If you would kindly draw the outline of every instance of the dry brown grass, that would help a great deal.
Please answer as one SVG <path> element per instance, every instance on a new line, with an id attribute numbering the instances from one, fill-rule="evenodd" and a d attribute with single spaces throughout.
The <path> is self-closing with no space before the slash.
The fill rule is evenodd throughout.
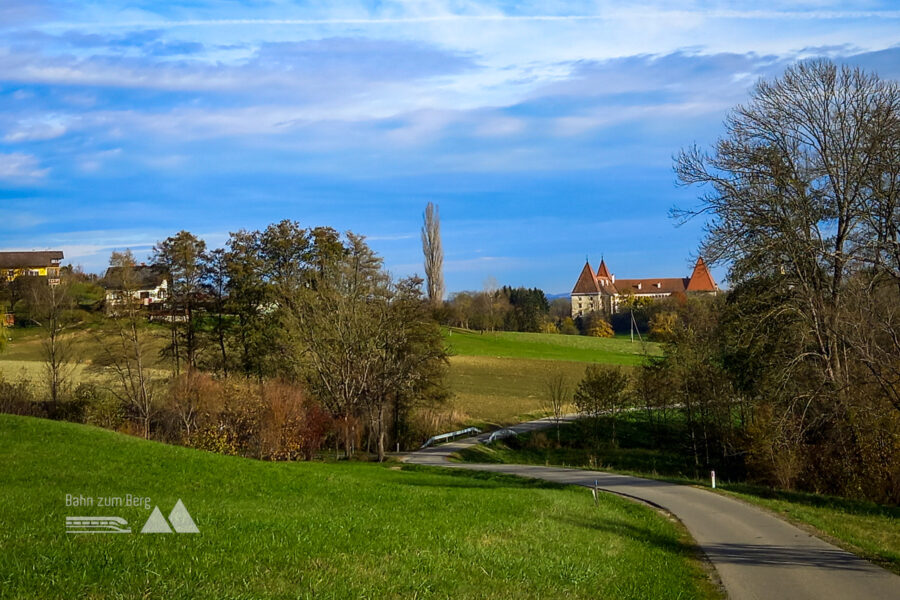
<path id="1" fill-rule="evenodd" d="M 463 356 L 453 356 L 451 360 L 449 383 L 453 396 L 450 406 L 458 415 L 463 416 L 462 423 L 472 423 L 511 424 L 536 415 L 544 414 L 545 388 L 549 375 L 555 371 L 562 372 L 573 389 L 582 376 L 587 363 L 552 360 Z"/>

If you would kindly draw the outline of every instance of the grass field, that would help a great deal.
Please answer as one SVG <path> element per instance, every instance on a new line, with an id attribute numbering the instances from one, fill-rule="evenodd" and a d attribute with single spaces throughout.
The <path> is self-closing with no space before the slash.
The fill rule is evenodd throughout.
<path id="1" fill-rule="evenodd" d="M 628 337 L 598 338 L 574 335 L 509 332 L 479 332 L 454 328 L 446 330 L 445 337 L 452 352 L 457 355 L 584 362 L 634 366 L 642 362 L 646 354 L 657 356 L 660 352 L 659 344 L 650 342 L 641 343 L 637 339 L 632 343 Z"/>
<path id="2" fill-rule="evenodd" d="M 575 362 L 464 356 L 453 356 L 450 360 L 449 386 L 453 394 L 452 407 L 464 417 L 464 422 L 470 424 L 486 424 L 505 425 L 544 415 L 543 410 L 546 382 L 553 371 L 563 372 L 573 388 L 584 372 L 585 364 Z"/>
<path id="3" fill-rule="evenodd" d="M 716 596 L 680 527 L 650 509 L 612 496 L 604 496 L 597 507 L 585 491 L 507 477 L 357 463 L 265 463 L 150 442 L 86 426 L 0 414 L 0 515 L 0 597 L 7 598 L 511 598 L 692 598 Z M 66 494 L 94 497 L 148 497 L 166 516 L 180 497 L 200 530 L 200 534 L 138 534 L 152 509 L 142 507 L 66 507 Z M 102 516 L 127 518 L 133 533 L 116 535 L 66 535 L 65 516 Z"/>
<path id="4" fill-rule="evenodd" d="M 643 412 L 635 412 L 621 417 L 617 425 L 618 445 L 588 443 L 586 434 L 578 432 L 578 426 L 562 426 L 560 446 L 555 443 L 555 432 L 551 430 L 528 436 L 496 442 L 489 446 L 477 446 L 461 452 L 460 459 L 467 462 L 524 463 L 598 469 L 709 487 L 708 480 L 695 479 L 692 457 L 678 446 L 679 425 L 675 423 L 671 438 L 659 448 L 652 443 Z M 900 575 L 900 508 L 809 493 L 782 491 L 729 480 L 728 471 L 715 467 L 719 477 L 718 492 L 732 495 L 775 512 Z M 602 425 L 601 439 L 609 439 L 609 422 Z"/>
<path id="5" fill-rule="evenodd" d="M 447 383 L 453 395 L 448 411 L 453 414 L 453 425 L 505 425 L 542 415 L 546 382 L 554 371 L 562 372 L 568 379 L 572 389 L 583 375 L 586 363 L 598 362 L 629 367 L 641 363 L 644 348 L 651 354 L 659 354 L 659 345 L 649 343 L 644 347 L 625 338 L 590 338 L 582 336 L 505 332 L 481 333 L 458 329 L 447 330 L 446 340 L 453 354 Z M 14 339 L 0 359 L 0 374 L 9 381 L 24 377 L 39 382 L 43 376 L 40 329 L 10 329 Z M 99 375 L 86 369 L 99 352 L 99 341 L 89 331 L 78 331 L 76 355 L 81 363 L 74 370 L 75 383 L 90 377 L 96 379 Z M 160 327 L 156 337 L 160 347 L 164 344 L 166 331 Z"/>
<path id="6" fill-rule="evenodd" d="M 645 353 L 657 356 L 660 352 L 659 344 L 632 342 L 627 338 L 595 338 L 554 334 L 503 332 L 478 332 L 454 328 L 446 330 L 445 338 L 452 353 L 449 385 L 454 397 L 451 408 L 462 417 L 460 424 L 488 425 L 505 425 L 547 414 L 544 409 L 547 382 L 554 371 L 564 373 L 572 390 L 584 373 L 587 363 L 597 362 L 630 368 L 644 361 Z"/>

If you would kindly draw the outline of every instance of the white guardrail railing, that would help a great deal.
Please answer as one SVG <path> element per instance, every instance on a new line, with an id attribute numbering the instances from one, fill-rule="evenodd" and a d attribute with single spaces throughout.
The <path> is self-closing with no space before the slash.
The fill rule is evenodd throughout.
<path id="1" fill-rule="evenodd" d="M 519 433 L 511 429 L 505 428 L 507 429 L 501 429 L 494 432 L 487 439 L 486 443 L 490 444 L 497 440 L 517 436 Z"/>
<path id="2" fill-rule="evenodd" d="M 482 433 L 480 429 L 473 427 L 469 427 L 464 429 L 448 433 L 433 436 L 426 441 L 420 448 L 425 448 L 437 443 L 449 440 L 459 436 L 472 434 L 473 435 Z"/>

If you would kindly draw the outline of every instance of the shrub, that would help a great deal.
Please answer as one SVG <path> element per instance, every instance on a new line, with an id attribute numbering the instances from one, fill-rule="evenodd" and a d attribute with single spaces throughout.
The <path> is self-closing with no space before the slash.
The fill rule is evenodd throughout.
<path id="1" fill-rule="evenodd" d="M 559 327 L 559 333 L 567 335 L 578 335 L 579 333 L 578 329 L 574 321 L 571 317 L 566 317 L 560 322 Z"/>
<path id="2" fill-rule="evenodd" d="M 0 380 L 0 412 L 15 415 L 27 416 L 46 417 L 46 413 L 43 406 L 35 401 L 30 382 L 24 379 L 14 383 Z"/>
<path id="3" fill-rule="evenodd" d="M 664 342 L 673 341 L 678 324 L 678 316 L 675 312 L 667 311 L 661 311 L 652 317 L 649 324 L 650 332 L 650 337 L 653 341 Z"/>
<path id="4" fill-rule="evenodd" d="M 553 321 L 549 320 L 544 320 L 540 323 L 539 330 L 540 333 L 559 333 L 559 330 L 557 326 Z"/>
<path id="5" fill-rule="evenodd" d="M 590 326 L 586 331 L 586 335 L 593 337 L 610 338 L 614 336 L 614 332 L 612 326 L 606 321 L 601 319 L 597 319 L 592 322 Z"/>
<path id="6" fill-rule="evenodd" d="M 115 430 L 120 428 L 125 418 L 125 413 L 121 401 L 108 391 L 92 383 L 81 383 L 76 388 L 73 394 L 76 399 L 84 403 L 84 422 L 93 425 L 109 429 Z"/>
<path id="7" fill-rule="evenodd" d="M 299 386 L 285 382 L 273 381 L 261 385 L 262 410 L 259 416 L 259 457 L 273 460 L 294 460 L 300 458 L 311 459 L 321 447 L 330 428 L 330 417 L 318 404 L 309 399 Z"/>

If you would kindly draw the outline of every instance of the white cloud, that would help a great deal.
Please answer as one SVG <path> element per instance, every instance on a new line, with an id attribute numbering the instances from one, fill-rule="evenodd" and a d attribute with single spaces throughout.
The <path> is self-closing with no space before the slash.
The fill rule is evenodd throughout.
<path id="1" fill-rule="evenodd" d="M 33 155 L 22 153 L 0 153 L 0 179 L 39 179 L 45 176 L 50 170 L 46 168 L 41 169 L 38 159 Z"/>
<path id="2" fill-rule="evenodd" d="M 51 117 L 45 119 L 20 121 L 17 125 L 4 136 L 3 140 L 8 143 L 16 143 L 47 140 L 57 138 L 65 134 L 67 130 L 66 126 L 61 122 Z"/>

